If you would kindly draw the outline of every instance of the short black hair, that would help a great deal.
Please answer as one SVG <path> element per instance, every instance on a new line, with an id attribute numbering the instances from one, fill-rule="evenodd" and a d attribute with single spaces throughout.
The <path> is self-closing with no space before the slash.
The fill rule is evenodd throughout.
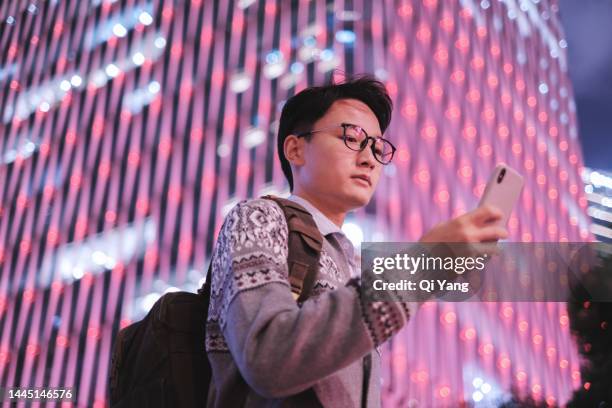
<path id="1" fill-rule="evenodd" d="M 332 82 L 327 85 L 307 88 L 288 99 L 283 107 L 279 123 L 277 142 L 278 154 L 282 169 L 288 181 L 291 191 L 293 191 L 293 178 L 290 164 L 284 153 L 284 142 L 288 135 L 306 132 L 312 130 L 311 126 L 319 119 L 324 116 L 334 102 L 344 99 L 356 99 L 367 105 L 377 117 L 381 131 L 384 133 L 390 123 L 393 105 L 390 97 L 383 83 L 370 75 L 361 75 L 347 79 L 339 83 Z"/>

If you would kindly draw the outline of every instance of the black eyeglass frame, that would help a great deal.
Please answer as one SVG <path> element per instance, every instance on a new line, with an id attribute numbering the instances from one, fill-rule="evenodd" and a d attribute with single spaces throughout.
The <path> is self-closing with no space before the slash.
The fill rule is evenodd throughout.
<path id="1" fill-rule="evenodd" d="M 369 136 L 366 131 L 362 128 L 360 126 L 348 123 L 340 123 L 342 124 L 296 134 L 298 138 L 307 136 L 315 133 L 322 132 L 340 127 L 344 128 L 342 137 L 346 147 L 353 151 L 363 151 L 369 143 L 369 139 L 373 141 L 370 147 L 373 155 L 376 160 L 383 165 L 387 165 L 390 164 L 397 149 L 389 140 L 379 136 Z M 353 149 L 348 143 L 346 129 L 349 127 L 358 128 L 365 136 L 364 140 L 360 144 L 360 149 Z M 378 140 L 388 144 L 391 148 L 390 159 L 386 162 L 381 161 L 377 156 L 375 145 Z"/>

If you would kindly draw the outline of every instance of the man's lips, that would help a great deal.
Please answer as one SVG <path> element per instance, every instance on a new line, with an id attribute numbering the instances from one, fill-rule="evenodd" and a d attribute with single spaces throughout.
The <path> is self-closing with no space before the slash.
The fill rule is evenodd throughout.
<path id="1" fill-rule="evenodd" d="M 355 175 L 357 176 L 352 176 L 351 178 L 363 180 L 368 183 L 369 186 L 371 186 L 371 180 L 369 176 L 365 175 Z"/>

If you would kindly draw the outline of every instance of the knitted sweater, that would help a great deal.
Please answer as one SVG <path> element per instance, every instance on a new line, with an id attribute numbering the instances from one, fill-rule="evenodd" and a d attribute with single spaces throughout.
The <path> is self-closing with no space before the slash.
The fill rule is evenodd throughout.
<path id="1" fill-rule="evenodd" d="M 288 228 L 282 209 L 272 200 L 254 199 L 240 202 L 227 215 L 216 243 L 212 261 L 212 290 L 207 325 L 206 348 L 213 372 L 208 402 L 208 407 L 360 407 L 363 377 L 362 360 L 367 353 L 372 353 L 372 367 L 368 389 L 368 407 L 380 407 L 380 356 L 376 348 L 405 325 L 410 313 L 406 304 L 398 302 L 367 302 L 358 278 L 351 278 L 349 262 L 333 233 L 325 236 L 317 275 L 311 296 L 301 304 L 297 304 L 292 295 L 288 281 Z"/>

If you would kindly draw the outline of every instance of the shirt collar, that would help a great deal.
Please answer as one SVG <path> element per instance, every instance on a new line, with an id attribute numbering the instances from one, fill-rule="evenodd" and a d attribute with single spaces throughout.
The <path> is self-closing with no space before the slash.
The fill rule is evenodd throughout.
<path id="1" fill-rule="evenodd" d="M 291 194 L 288 199 L 300 205 L 306 209 L 312 215 L 316 225 L 323 236 L 325 236 L 331 233 L 339 233 L 344 235 L 341 229 L 312 204 L 304 198 Z"/>

